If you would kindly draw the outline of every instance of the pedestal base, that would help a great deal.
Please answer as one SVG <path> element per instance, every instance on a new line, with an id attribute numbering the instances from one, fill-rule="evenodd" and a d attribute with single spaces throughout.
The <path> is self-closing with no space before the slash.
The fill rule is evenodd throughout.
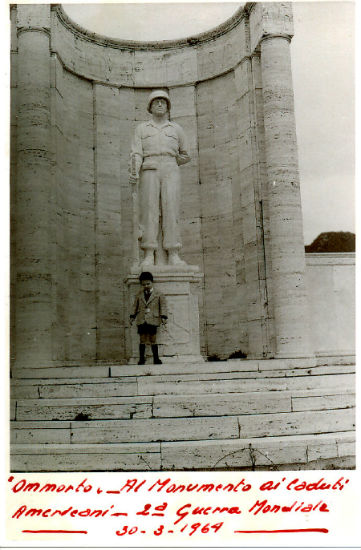
<path id="1" fill-rule="evenodd" d="M 204 360 L 200 353 L 199 318 L 198 297 L 201 291 L 201 284 L 203 277 L 197 266 L 173 266 L 152 266 L 150 270 L 154 276 L 154 287 L 166 297 L 168 312 L 168 325 L 159 327 L 157 336 L 160 357 L 164 363 L 185 362 L 199 362 Z M 137 333 L 137 326 L 128 326 L 126 332 L 128 362 L 133 365 L 139 361 L 139 337 Z M 128 289 L 128 311 L 130 311 L 136 295 L 140 290 L 138 274 L 132 273 L 125 279 Z M 150 349 L 147 349 L 147 362 L 152 362 Z"/>

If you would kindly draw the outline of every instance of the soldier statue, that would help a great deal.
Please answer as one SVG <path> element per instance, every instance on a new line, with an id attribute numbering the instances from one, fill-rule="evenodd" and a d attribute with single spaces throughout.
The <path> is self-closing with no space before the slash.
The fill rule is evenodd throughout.
<path id="1" fill-rule="evenodd" d="M 144 251 L 144 258 L 141 265 L 141 269 L 146 269 L 155 264 L 167 264 L 173 266 L 186 265 L 179 255 L 181 244 L 179 221 L 181 179 L 179 166 L 190 161 L 185 134 L 178 124 L 169 120 L 171 102 L 168 93 L 162 90 L 155 90 L 149 95 L 147 110 L 153 116 L 150 120 L 142 123 L 137 126 L 131 148 L 129 182 L 135 187 L 139 182 L 138 203 L 138 215 L 140 248 Z"/>

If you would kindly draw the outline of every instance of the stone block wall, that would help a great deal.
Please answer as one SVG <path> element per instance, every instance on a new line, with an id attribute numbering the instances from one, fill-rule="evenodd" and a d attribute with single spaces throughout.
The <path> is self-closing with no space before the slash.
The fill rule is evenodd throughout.
<path id="1" fill-rule="evenodd" d="M 239 130 L 237 126 L 237 109 L 235 80 L 233 71 L 223 76 L 202 82 L 197 87 L 198 132 L 199 150 L 199 179 L 201 195 L 201 206 L 204 270 L 205 278 L 204 295 L 206 314 L 208 350 L 210 354 L 221 355 L 225 353 L 248 348 L 247 332 L 242 330 L 246 319 L 244 285 L 240 279 L 237 282 L 237 267 L 244 259 L 244 235 L 242 213 L 240 201 Z"/>
<path id="2" fill-rule="evenodd" d="M 54 67 L 55 76 L 53 92 L 53 126 L 56 161 L 56 175 L 54 183 L 52 208 L 54 209 L 55 219 L 52 224 L 55 232 L 55 262 L 53 274 L 53 284 L 55 288 L 55 296 L 56 312 L 54 322 L 52 343 L 53 360 L 91 360 L 94 356 L 96 348 L 96 311 L 97 307 L 95 290 L 96 278 L 94 226 L 96 217 L 95 204 L 95 184 L 96 176 L 94 163 L 93 92 L 91 84 L 64 70 L 54 53 L 50 61 Z"/>
<path id="3" fill-rule="evenodd" d="M 188 263 L 198 265 L 204 274 L 203 294 L 200 302 L 201 352 L 225 358 L 238 349 L 252 357 L 271 357 L 283 352 L 293 356 L 308 353 L 306 332 L 299 325 L 305 322 L 305 296 L 296 289 L 302 285 L 304 266 L 300 198 L 294 171 L 297 161 L 292 104 L 288 87 L 285 105 L 276 102 L 278 75 L 289 75 L 287 46 L 292 35 L 292 12 L 289 3 L 249 4 L 218 28 L 189 39 L 151 43 L 116 41 L 90 33 L 71 22 L 59 5 L 19 5 L 12 8 L 13 51 L 12 126 L 12 294 L 12 355 L 17 364 L 122 362 L 125 357 L 125 333 L 128 323 L 125 279 L 130 271 L 132 239 L 132 198 L 128 178 L 128 160 L 131 137 L 137 124 L 150 116 L 146 113 L 147 96 L 154 87 L 168 90 L 172 103 L 171 118 L 183 127 L 189 139 L 192 161 L 182 168 L 181 228 L 183 243 L 182 255 Z M 293 205 L 288 226 L 276 221 L 272 213 L 270 186 L 285 158 L 278 158 L 265 121 L 270 115 L 275 126 L 286 108 L 286 133 L 291 141 L 291 169 L 282 180 L 287 199 L 277 210 L 285 217 L 288 203 Z M 286 327 L 293 320 L 301 334 L 295 348 Z M 296 260 L 289 271 L 280 261 L 290 252 Z M 275 43 L 276 69 L 268 71 L 268 61 Z M 287 232 L 291 225 L 296 234 L 288 247 Z M 286 304 L 280 290 L 286 280 L 288 285 Z M 296 306 L 292 308 L 289 298 L 293 290 Z M 265 38 L 273 47 L 263 47 Z M 267 83 L 267 98 L 264 92 L 264 78 Z M 262 47 L 266 53 L 262 63 Z"/>

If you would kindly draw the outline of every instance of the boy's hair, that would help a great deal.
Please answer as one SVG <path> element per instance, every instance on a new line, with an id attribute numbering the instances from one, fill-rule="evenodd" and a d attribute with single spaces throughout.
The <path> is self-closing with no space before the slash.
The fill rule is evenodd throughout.
<path id="1" fill-rule="evenodd" d="M 148 280 L 153 281 L 153 275 L 149 272 L 142 272 L 139 277 L 139 281 L 142 282 L 140 281 Z"/>

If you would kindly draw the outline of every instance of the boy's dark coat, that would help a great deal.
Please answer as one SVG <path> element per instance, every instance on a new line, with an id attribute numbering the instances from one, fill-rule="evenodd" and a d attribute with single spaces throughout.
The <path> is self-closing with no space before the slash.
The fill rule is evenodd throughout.
<path id="1" fill-rule="evenodd" d="M 134 302 L 133 309 L 131 313 L 131 317 L 136 317 L 136 324 L 139 325 L 146 323 L 151 325 L 158 326 L 161 324 L 161 316 L 167 317 L 167 309 L 165 297 L 154 289 L 147 303 L 144 296 L 144 291 L 142 288 L 137 295 Z"/>

